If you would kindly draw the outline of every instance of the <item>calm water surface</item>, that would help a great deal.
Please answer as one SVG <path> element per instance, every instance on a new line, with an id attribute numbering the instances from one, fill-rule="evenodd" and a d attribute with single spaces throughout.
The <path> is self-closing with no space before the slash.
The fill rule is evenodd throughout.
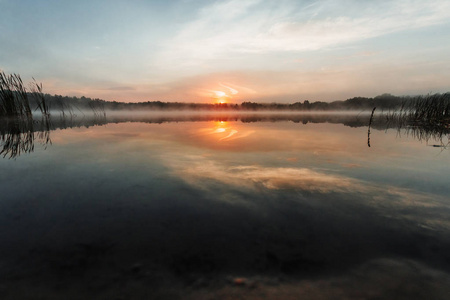
<path id="1" fill-rule="evenodd" d="M 36 137 L 33 152 L 0 159 L 0 298 L 5 299 L 350 299 L 450 299 L 450 151 L 435 140 L 421 140 L 394 129 L 372 128 L 369 148 L 367 142 L 367 126 L 359 125 L 355 116 L 340 122 L 338 118 L 320 120 L 253 118 L 165 118 L 149 123 L 116 121 L 98 126 L 57 126 L 49 132 L 52 144 L 44 144 Z"/>

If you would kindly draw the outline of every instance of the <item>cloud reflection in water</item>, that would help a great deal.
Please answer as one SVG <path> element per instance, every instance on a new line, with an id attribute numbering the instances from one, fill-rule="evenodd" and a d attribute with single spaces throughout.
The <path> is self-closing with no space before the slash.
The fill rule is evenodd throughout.
<path id="1" fill-rule="evenodd" d="M 22 160 L 2 160 L 2 174 L 2 199 L 4 252 L 25 265 L 46 268 L 62 278 L 78 286 L 88 286 L 88 282 L 99 283 L 100 278 L 115 288 L 118 281 L 134 283 L 138 281 L 148 290 L 162 282 L 154 278 L 160 275 L 169 290 L 178 282 L 194 279 L 213 284 L 207 278 L 219 281 L 218 289 L 210 290 L 241 296 L 243 290 L 225 283 L 227 276 L 245 276 L 261 285 L 247 290 L 249 298 L 263 292 L 276 298 L 282 289 L 296 300 L 298 295 L 323 295 L 326 299 L 339 292 L 348 295 L 389 296 L 392 289 L 399 289 L 405 294 L 409 291 L 444 290 L 448 281 L 449 218 L 448 185 L 443 176 L 448 170 L 446 153 L 434 157 L 434 149 L 411 139 L 396 140 L 395 132 L 374 134 L 374 146 L 369 150 L 366 144 L 366 129 L 333 124 L 302 124 L 290 122 L 200 122 L 152 124 L 127 123 L 52 131 L 53 146 L 44 153 L 39 149 Z M 83 255 L 98 244 L 100 249 L 111 247 L 108 253 L 99 255 L 98 264 L 84 265 L 85 270 L 74 283 L 66 264 Z M 140 277 L 133 282 L 129 271 L 137 262 L 144 273 L 156 276 Z M 24 268 L 23 287 L 37 277 Z M 193 289 L 193 299 L 202 299 L 206 289 Z M 425 184 L 440 187 L 440 192 L 419 184 L 427 176 Z M 109 281 L 98 274 L 116 276 Z M 274 287 L 271 282 L 288 277 Z M 23 250 L 19 256 L 15 250 L 19 244 Z M 405 287 L 404 281 L 413 283 Z"/>
<path id="2" fill-rule="evenodd" d="M 228 191 L 224 197 L 217 196 L 212 198 L 228 202 L 239 203 L 252 206 L 253 197 L 245 199 L 232 195 L 229 191 L 238 190 L 244 190 L 250 193 L 272 193 L 278 191 L 289 194 L 306 195 L 297 197 L 299 201 L 304 201 L 304 197 L 317 204 L 333 205 L 338 201 L 344 201 L 351 205 L 368 206 L 381 215 L 391 218 L 415 220 L 419 226 L 435 229 L 450 229 L 450 221 L 446 221 L 445 216 L 450 210 L 450 204 L 445 197 L 425 193 L 393 185 L 377 184 L 353 178 L 340 174 L 306 168 L 278 167 L 266 167 L 258 165 L 248 165 L 228 166 L 201 156 L 186 156 L 179 160 L 172 160 L 167 163 L 178 177 L 196 188 L 214 193 L 218 184 Z"/>

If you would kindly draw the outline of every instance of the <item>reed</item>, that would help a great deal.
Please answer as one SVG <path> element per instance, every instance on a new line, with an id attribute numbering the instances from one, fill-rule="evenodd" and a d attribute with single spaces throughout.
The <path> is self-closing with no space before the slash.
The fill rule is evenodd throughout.
<path id="1" fill-rule="evenodd" d="M 50 121 L 50 111 L 42 90 L 42 84 L 38 84 L 35 80 L 29 85 L 29 89 L 27 90 L 19 74 L 12 74 L 8 75 L 0 71 L 0 144 L 2 147 L 0 151 L 0 155 L 4 157 L 15 158 L 22 153 L 32 152 L 34 148 L 36 126 L 42 126 L 41 133 L 38 138 L 42 139 L 44 144 L 51 143 L 49 135 Z M 30 104 L 33 99 L 37 108 L 41 113 L 41 121 L 35 120 L 34 121 Z"/>
<path id="2" fill-rule="evenodd" d="M 94 101 L 89 102 L 89 106 L 91 109 L 93 113 L 96 118 L 102 117 L 106 118 L 106 114 L 104 104 L 103 102 L 97 101 L 94 100 Z"/>
<path id="3" fill-rule="evenodd" d="M 443 94 L 437 94 L 414 97 L 407 101 L 403 102 L 399 110 L 387 114 L 386 117 L 388 121 L 395 122 L 400 125 L 405 126 L 438 127 L 450 127 L 450 93 L 445 93 Z"/>
<path id="4" fill-rule="evenodd" d="M 0 72 L 0 116 L 15 117 L 22 117 L 31 118 L 32 114 L 29 102 L 27 90 L 26 89 L 21 78 L 18 74 L 12 74 L 8 75 L 3 72 Z"/>
<path id="5" fill-rule="evenodd" d="M 42 91 L 43 90 L 42 85 L 42 83 L 37 83 L 35 79 L 33 77 L 33 81 L 34 82 L 30 83 L 29 88 L 34 99 L 36 103 L 37 107 L 36 109 L 39 109 L 43 116 L 45 116 L 49 117 L 50 115 L 50 108 L 48 104 Z"/>
<path id="6" fill-rule="evenodd" d="M 386 119 L 386 126 L 397 128 L 399 134 L 402 133 L 424 142 L 428 143 L 434 141 L 433 147 L 440 147 L 448 150 L 450 141 L 450 93 L 437 94 L 413 97 L 407 101 L 403 102 L 399 110 L 388 113 L 384 115 Z"/>

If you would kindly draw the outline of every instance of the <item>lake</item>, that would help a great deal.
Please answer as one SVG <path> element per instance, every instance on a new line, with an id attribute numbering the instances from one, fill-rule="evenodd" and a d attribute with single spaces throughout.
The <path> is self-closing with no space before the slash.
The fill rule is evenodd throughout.
<path id="1" fill-rule="evenodd" d="M 224 113 L 166 113 L 112 114 L 103 119 L 54 119 L 46 130 L 33 128 L 31 132 L 2 128 L 0 168 L 0 298 L 5 299 L 448 299 L 450 294 L 450 152 L 448 148 L 449 133 L 435 135 L 413 128 L 396 128 L 375 117 L 368 140 L 369 114 L 326 114 L 256 113 L 228 115 Z"/>

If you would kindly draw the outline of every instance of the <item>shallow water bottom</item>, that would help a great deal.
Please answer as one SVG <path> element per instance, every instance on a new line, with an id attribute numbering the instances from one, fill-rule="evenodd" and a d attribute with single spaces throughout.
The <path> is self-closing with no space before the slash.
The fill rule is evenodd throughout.
<path id="1" fill-rule="evenodd" d="M 2 283 L 0 294 L 3 299 L 149 299 L 336 299 L 447 299 L 450 294 L 450 277 L 445 273 L 428 268 L 411 260 L 396 261 L 391 259 L 379 259 L 367 262 L 343 274 L 324 278 L 298 280 L 283 276 L 255 276 L 247 277 L 237 276 L 191 275 L 187 283 L 185 277 L 181 280 L 163 272 L 156 272 L 147 266 L 138 264 L 118 269 L 112 269 L 92 271 L 78 276 L 59 276 L 55 278 L 16 278 Z"/>

